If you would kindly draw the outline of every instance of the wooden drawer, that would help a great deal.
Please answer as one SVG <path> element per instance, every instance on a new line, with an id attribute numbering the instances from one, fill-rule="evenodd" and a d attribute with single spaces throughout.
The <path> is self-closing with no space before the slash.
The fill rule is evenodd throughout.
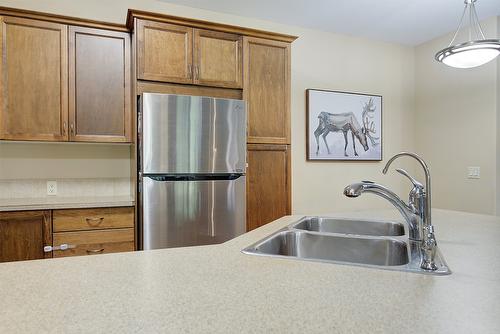
<path id="1" fill-rule="evenodd" d="M 71 245 L 75 247 L 63 251 L 59 250 L 53 251 L 53 257 L 61 257 L 85 255 L 90 255 L 110 253 L 130 251 L 134 251 L 134 228 L 128 228 L 126 229 L 120 229 L 93 231 L 69 232 L 53 233 L 53 245 L 58 246 L 65 244 Z"/>
<path id="2" fill-rule="evenodd" d="M 114 208 L 100 208 L 69 210 L 53 210 L 53 231 L 56 232 L 68 231 L 89 230 L 121 228 L 134 227 L 134 207 L 116 207 Z"/>

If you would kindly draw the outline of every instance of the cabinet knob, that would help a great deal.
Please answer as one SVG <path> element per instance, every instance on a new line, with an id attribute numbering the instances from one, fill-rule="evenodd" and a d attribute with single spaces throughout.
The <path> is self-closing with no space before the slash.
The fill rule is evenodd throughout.
<path id="1" fill-rule="evenodd" d="M 67 126 L 66 122 L 63 122 L 63 135 L 66 135 L 67 127 Z"/>

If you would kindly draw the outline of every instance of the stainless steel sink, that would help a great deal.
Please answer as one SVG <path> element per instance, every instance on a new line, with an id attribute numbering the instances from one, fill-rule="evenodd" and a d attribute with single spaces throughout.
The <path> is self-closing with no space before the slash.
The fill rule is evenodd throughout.
<path id="1" fill-rule="evenodd" d="M 435 261 L 438 270 L 427 270 L 421 268 L 421 242 L 410 240 L 404 234 L 404 227 L 399 223 L 387 221 L 376 221 L 321 217 L 304 217 L 299 220 L 242 250 L 243 253 L 261 256 L 352 265 L 363 266 L 388 270 L 405 271 L 435 275 L 446 275 L 451 273 L 438 248 L 436 252 Z"/>
<path id="2" fill-rule="evenodd" d="M 401 236 L 405 235 L 404 225 L 400 223 L 388 221 L 373 221 L 357 219 L 347 219 L 323 217 L 305 217 L 291 227 L 291 228 L 309 231 L 329 233 L 337 233 L 363 235 L 382 236 Z"/>
<path id="3" fill-rule="evenodd" d="M 302 231 L 283 231 L 274 235 L 270 238 L 255 246 L 254 251 L 256 253 L 287 256 L 308 259 L 357 263 L 373 265 L 379 265 L 390 266 L 407 264 L 409 260 L 408 252 L 406 243 L 398 240 L 390 239 L 371 239 L 359 237 L 346 237 L 331 235 L 315 234 Z"/>

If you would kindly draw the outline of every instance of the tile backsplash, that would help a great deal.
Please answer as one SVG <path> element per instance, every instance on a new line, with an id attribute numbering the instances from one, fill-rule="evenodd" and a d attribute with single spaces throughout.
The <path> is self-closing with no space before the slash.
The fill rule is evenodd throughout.
<path id="1" fill-rule="evenodd" d="M 29 179 L 7 180 L 0 180 L 0 199 L 38 198 L 77 197 L 99 197 L 103 196 L 107 197 L 116 196 L 131 196 L 131 180 L 128 178 L 97 178 L 75 179 L 59 179 Z M 47 181 L 57 181 L 57 196 L 47 196 Z"/>

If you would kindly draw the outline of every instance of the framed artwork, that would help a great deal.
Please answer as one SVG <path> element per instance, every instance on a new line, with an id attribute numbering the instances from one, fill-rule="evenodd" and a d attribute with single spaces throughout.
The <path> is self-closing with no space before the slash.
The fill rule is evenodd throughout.
<path id="1" fill-rule="evenodd" d="M 307 161 L 382 161 L 382 96 L 345 92 L 311 89 L 306 89 L 307 118 L 307 154 Z"/>

